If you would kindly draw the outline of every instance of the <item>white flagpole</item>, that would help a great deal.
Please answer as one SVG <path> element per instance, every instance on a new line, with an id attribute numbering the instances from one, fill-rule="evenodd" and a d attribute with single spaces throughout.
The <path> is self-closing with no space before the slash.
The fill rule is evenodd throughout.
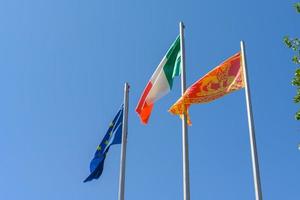
<path id="1" fill-rule="evenodd" d="M 182 137 L 183 157 L 183 186 L 184 200 L 190 200 L 190 191 L 189 170 L 189 165 L 188 136 L 187 117 L 185 112 L 182 118 Z M 183 95 L 186 89 L 186 83 L 185 62 L 185 56 L 184 35 L 184 26 L 183 22 L 180 22 L 179 26 L 180 30 L 180 39 L 181 59 L 181 94 Z"/>
<path id="2" fill-rule="evenodd" d="M 243 41 L 240 42 L 241 48 L 242 62 L 244 69 L 245 91 L 247 110 L 248 122 L 250 139 L 251 153 L 252 162 L 253 174 L 254 181 L 255 193 L 256 200 L 262 200 L 262 194 L 260 177 L 259 166 L 257 151 L 254 124 L 252 110 L 250 88 L 249 84 L 247 67 L 245 50 Z"/>
<path id="3" fill-rule="evenodd" d="M 119 184 L 119 188 L 118 199 L 120 200 L 124 200 L 125 186 L 125 173 L 126 155 L 127 140 L 128 122 L 128 113 L 129 95 L 129 84 L 127 83 L 125 83 L 124 88 L 124 107 L 123 114 L 122 133 L 122 139 L 121 152 L 120 171 Z"/>

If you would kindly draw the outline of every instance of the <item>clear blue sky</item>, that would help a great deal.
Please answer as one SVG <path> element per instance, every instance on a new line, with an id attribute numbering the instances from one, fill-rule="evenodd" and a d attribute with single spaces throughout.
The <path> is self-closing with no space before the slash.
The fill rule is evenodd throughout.
<path id="1" fill-rule="evenodd" d="M 126 200 L 182 200 L 181 122 L 178 118 L 170 115 L 167 111 L 180 95 L 180 80 L 175 79 L 173 92 L 156 104 L 148 127 L 141 124 L 134 110 L 143 89 L 164 54 L 178 34 L 178 24 L 181 19 L 186 24 L 186 49 L 187 81 L 189 85 L 225 59 L 239 51 L 239 41 L 245 39 L 256 129 L 263 192 L 265 200 L 296 200 L 300 198 L 300 152 L 296 149 L 300 138 L 300 123 L 294 120 L 294 113 L 299 107 L 291 102 L 296 90 L 290 85 L 295 66 L 291 62 L 291 52 L 283 45 L 282 40 L 284 35 L 300 36 L 299 18 L 292 6 L 294 2 L 285 0 L 247 1 L 234 0 L 222 1 L 190 1 L 92 0 L 88 1 L 70 0 L 1 0 L 0 5 L 0 93 L 0 152 L 1 157 L 0 172 L 0 199 L 11 200 L 25 199 L 30 200 L 117 200 L 120 145 L 113 146 L 108 154 L 103 175 L 99 180 L 83 184 L 83 180 L 89 173 L 89 162 L 110 121 L 122 102 L 124 81 L 128 81 L 131 86 L 130 96 L 129 131 L 127 158 Z M 244 89 L 209 104 L 193 106 L 190 112 L 194 126 L 189 128 L 190 153 L 191 195 L 192 200 L 254 200 L 254 195 Z"/>

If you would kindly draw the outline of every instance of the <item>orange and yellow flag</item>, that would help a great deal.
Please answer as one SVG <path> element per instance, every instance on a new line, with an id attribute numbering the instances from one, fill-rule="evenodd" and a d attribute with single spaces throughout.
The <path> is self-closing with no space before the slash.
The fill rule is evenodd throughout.
<path id="1" fill-rule="evenodd" d="M 228 59 L 208 73 L 203 77 L 197 81 L 185 91 L 184 95 L 169 109 L 169 112 L 176 115 L 183 115 L 186 110 L 186 113 L 188 109 L 192 104 L 207 103 L 224 96 L 236 90 L 243 88 L 244 86 L 243 69 L 241 59 L 241 55 L 242 54 L 238 53 Z M 188 122 L 189 126 L 191 123 L 187 115 Z"/>

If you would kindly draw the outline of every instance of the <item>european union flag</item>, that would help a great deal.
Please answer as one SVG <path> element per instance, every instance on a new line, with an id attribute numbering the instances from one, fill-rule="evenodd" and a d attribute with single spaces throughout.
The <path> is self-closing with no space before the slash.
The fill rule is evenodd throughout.
<path id="1" fill-rule="evenodd" d="M 91 174 L 83 181 L 85 182 L 90 181 L 94 179 L 98 179 L 101 175 L 103 170 L 104 163 L 106 156 L 107 153 L 111 145 L 117 144 L 121 144 L 122 140 L 122 132 L 123 112 L 123 106 L 122 104 L 121 108 L 116 115 L 113 120 L 110 124 L 108 129 L 104 137 L 101 142 L 97 147 L 97 149 L 92 160 L 90 164 L 90 172 Z"/>

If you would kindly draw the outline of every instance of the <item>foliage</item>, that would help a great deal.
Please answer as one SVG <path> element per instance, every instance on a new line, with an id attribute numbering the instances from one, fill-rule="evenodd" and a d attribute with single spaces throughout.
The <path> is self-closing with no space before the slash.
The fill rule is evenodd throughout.
<path id="1" fill-rule="evenodd" d="M 294 51 L 294 54 L 292 58 L 293 63 L 297 66 L 292 83 L 297 89 L 297 93 L 294 98 L 294 102 L 296 103 L 300 103 L 300 39 L 298 38 L 290 38 L 289 36 L 285 36 L 284 38 L 284 42 L 286 46 Z M 294 6 L 297 12 L 300 13 L 300 1 L 298 4 L 297 2 Z M 300 109 L 295 115 L 296 120 L 300 120 Z"/>
<path id="2" fill-rule="evenodd" d="M 297 3 L 293 6 L 295 7 L 297 12 L 300 13 L 300 2 Z"/>

